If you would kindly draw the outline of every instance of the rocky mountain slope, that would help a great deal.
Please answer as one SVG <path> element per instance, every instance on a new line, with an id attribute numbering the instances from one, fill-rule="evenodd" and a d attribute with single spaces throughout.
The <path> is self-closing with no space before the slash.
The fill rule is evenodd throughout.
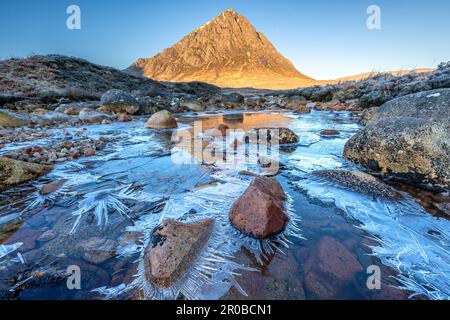
<path id="1" fill-rule="evenodd" d="M 74 101 L 99 100 L 102 94 L 111 89 L 117 89 L 129 92 L 135 91 L 142 95 L 149 96 L 162 95 L 173 92 L 178 92 L 192 94 L 201 94 L 205 92 L 219 92 L 220 88 L 204 83 L 165 84 L 143 77 L 137 76 L 109 67 L 98 65 L 79 58 L 56 55 L 36 55 L 26 58 L 16 58 L 0 61 L 0 107 L 7 103 L 24 100 L 38 100 L 44 103 L 53 103 L 63 98 Z"/>
<path id="2" fill-rule="evenodd" d="M 137 60 L 128 70 L 140 73 L 147 77 L 163 81 L 201 81 L 211 83 L 223 87 L 243 87 L 266 88 L 272 89 L 305 86 L 318 82 L 299 72 L 290 61 L 279 53 L 263 33 L 257 31 L 245 17 L 232 10 L 228 9 L 209 22 L 196 29 L 173 46 L 151 58 Z"/>

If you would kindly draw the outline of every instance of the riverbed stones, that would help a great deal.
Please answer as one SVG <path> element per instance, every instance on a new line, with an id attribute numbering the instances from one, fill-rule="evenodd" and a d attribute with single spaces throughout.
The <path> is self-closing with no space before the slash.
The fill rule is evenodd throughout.
<path id="1" fill-rule="evenodd" d="M 243 233 L 258 239 L 264 239 L 279 233 L 283 231 L 288 221 L 288 217 L 284 210 L 284 202 L 286 199 L 286 195 L 278 181 L 272 178 L 260 177 L 256 177 L 245 191 L 234 203 L 229 214 L 232 225 Z"/>
<path id="2" fill-rule="evenodd" d="M 30 124 L 30 120 L 27 118 L 17 114 L 11 112 L 5 109 L 0 109 L 0 126 L 2 126 L 8 128 L 14 128 L 19 127 L 26 126 Z"/>
<path id="3" fill-rule="evenodd" d="M 12 159 L 4 157 L 0 157 L 0 191 L 4 190 L 8 188 L 31 180 L 35 179 L 44 174 L 48 173 L 52 168 L 51 166 L 31 163 L 26 162 Z"/>
<path id="4" fill-rule="evenodd" d="M 410 95 L 395 99 L 385 104 L 373 115 L 373 119 L 368 125 L 349 140 L 345 146 L 344 153 L 345 157 L 367 168 L 373 172 L 379 173 L 416 186 L 440 192 L 449 189 L 450 181 L 450 114 L 450 89 L 439 89 Z"/>
<path id="5" fill-rule="evenodd" d="M 354 171 L 342 170 L 319 170 L 312 173 L 312 174 L 317 177 L 335 184 L 366 195 L 378 198 L 393 199 L 401 199 L 402 197 L 396 190 L 380 181 L 376 178 L 366 173 Z"/>
<path id="6" fill-rule="evenodd" d="M 133 115 L 139 111 L 139 104 L 137 100 L 130 94 L 121 90 L 113 89 L 106 92 L 102 95 L 100 103 L 102 105 L 96 110 L 103 112 L 125 113 Z"/>
<path id="7" fill-rule="evenodd" d="M 147 122 L 146 125 L 147 128 L 156 129 L 168 129 L 177 128 L 178 126 L 176 121 L 171 112 L 170 112 L 166 110 L 162 110 L 152 115 Z"/>
<path id="8" fill-rule="evenodd" d="M 185 223 L 170 219 L 164 221 L 153 231 L 151 240 L 145 250 L 144 257 L 146 279 L 155 286 L 161 288 L 168 288 L 178 280 L 184 276 L 203 249 L 210 237 L 213 229 L 214 223 L 213 219 L 208 218 L 197 222 Z"/>

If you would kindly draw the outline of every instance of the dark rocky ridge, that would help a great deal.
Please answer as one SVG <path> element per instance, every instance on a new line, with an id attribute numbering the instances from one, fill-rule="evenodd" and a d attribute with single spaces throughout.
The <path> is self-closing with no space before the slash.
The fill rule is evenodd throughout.
<path id="1" fill-rule="evenodd" d="M 129 92 L 134 92 L 138 95 L 145 96 L 154 96 L 172 93 L 203 94 L 219 93 L 220 89 L 212 85 L 197 83 L 172 84 L 168 85 L 146 78 L 136 76 L 110 67 L 102 66 L 77 58 L 58 55 L 37 55 L 21 59 L 16 58 L 0 61 L 0 106 L 5 104 L 28 99 L 38 100 L 44 103 L 53 103 L 62 98 L 73 101 L 99 100 L 102 94 L 111 89 L 117 89 Z"/>

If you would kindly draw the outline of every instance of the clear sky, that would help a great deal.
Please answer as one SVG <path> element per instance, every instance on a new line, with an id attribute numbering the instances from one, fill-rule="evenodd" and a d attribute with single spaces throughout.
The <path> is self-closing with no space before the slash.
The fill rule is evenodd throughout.
<path id="1" fill-rule="evenodd" d="M 0 59 L 38 54 L 57 53 L 85 58 L 93 62 L 123 69 L 140 57 L 150 57 L 175 43 L 188 33 L 226 9 L 232 8 L 249 19 L 256 29 L 263 32 L 281 53 L 292 61 L 301 72 L 318 79 L 330 79 L 370 71 L 394 70 L 421 67 L 435 67 L 439 62 L 450 60 L 450 0 L 341 0 L 157 0 L 0 0 Z M 71 3 L 81 7 L 81 30 L 67 30 L 66 25 L 66 9 Z M 381 9 L 381 30 L 369 30 L 366 26 L 367 6 L 377 4 Z"/>

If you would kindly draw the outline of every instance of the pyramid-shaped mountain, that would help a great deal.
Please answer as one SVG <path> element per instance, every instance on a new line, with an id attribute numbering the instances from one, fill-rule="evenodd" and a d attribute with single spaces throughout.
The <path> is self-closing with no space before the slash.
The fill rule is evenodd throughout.
<path id="1" fill-rule="evenodd" d="M 300 73 L 289 60 L 282 56 L 262 33 L 257 31 L 245 17 L 232 10 L 228 9 L 207 23 L 198 28 L 186 36 L 176 44 L 151 58 L 138 59 L 128 70 L 138 72 L 147 77 L 162 81 L 178 82 L 199 81 L 211 83 L 223 87 L 239 88 L 244 87 L 275 89 L 284 89 L 314 84 L 316 81 Z"/>

